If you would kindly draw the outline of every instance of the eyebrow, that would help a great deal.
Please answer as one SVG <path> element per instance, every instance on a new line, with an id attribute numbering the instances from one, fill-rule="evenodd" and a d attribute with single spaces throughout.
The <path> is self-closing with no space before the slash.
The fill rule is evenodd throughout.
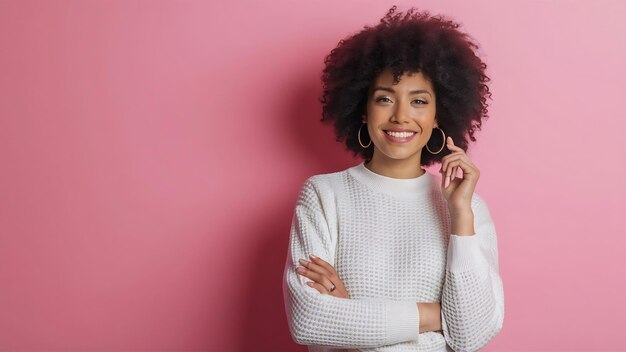
<path id="1" fill-rule="evenodd" d="M 386 91 L 391 93 L 395 93 L 395 90 L 391 89 L 393 88 L 387 87 L 377 86 L 372 90 L 372 94 L 373 93 L 378 90 Z M 432 98 L 432 94 L 429 91 L 425 90 L 413 90 L 408 93 L 410 94 L 414 94 L 425 93 L 431 96 Z"/>

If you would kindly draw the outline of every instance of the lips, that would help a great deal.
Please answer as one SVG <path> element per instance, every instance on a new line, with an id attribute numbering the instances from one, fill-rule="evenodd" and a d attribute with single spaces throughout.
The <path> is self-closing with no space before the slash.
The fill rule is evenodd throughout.
<path id="1" fill-rule="evenodd" d="M 385 136 L 388 141 L 395 143 L 404 143 L 409 141 L 413 139 L 416 134 L 416 132 L 401 132 L 389 131 L 385 131 Z"/>
<path id="2" fill-rule="evenodd" d="M 417 132 L 405 130 L 401 131 L 391 130 L 384 130 L 385 134 L 398 138 L 407 138 L 412 136 Z"/>

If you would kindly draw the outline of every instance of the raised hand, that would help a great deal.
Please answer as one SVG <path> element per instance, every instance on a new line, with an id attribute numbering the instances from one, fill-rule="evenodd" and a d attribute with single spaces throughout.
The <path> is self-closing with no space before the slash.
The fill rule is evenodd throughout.
<path id="1" fill-rule="evenodd" d="M 481 172 L 470 160 L 463 149 L 455 145 L 451 137 L 447 137 L 447 147 L 452 153 L 443 157 L 441 165 L 442 181 L 442 191 L 448 203 L 448 207 L 453 210 L 471 209 L 471 199 Z M 457 174 L 458 169 L 462 169 L 462 175 L 460 178 Z"/>
<path id="2" fill-rule="evenodd" d="M 350 298 L 346 288 L 333 267 L 328 263 L 320 258 L 310 255 L 310 261 L 299 259 L 299 263 L 303 266 L 296 268 L 296 272 L 314 281 L 306 283 L 308 285 L 323 294 L 327 294 L 341 298 Z"/>

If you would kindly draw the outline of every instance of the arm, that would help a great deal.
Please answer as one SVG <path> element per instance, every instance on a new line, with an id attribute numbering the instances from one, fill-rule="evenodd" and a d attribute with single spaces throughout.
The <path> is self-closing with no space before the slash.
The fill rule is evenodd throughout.
<path id="1" fill-rule="evenodd" d="M 466 223 L 471 216 L 455 214 L 461 216 L 452 221 L 454 231 L 459 231 L 460 235 L 451 234 L 448 246 L 446 270 L 446 277 L 443 288 L 441 313 L 442 327 L 445 339 L 452 349 L 458 352 L 465 351 L 476 351 L 483 347 L 500 332 L 503 324 L 504 314 L 504 298 L 502 282 L 499 275 L 496 231 L 486 204 L 478 195 L 474 194 L 472 200 L 473 223 L 476 230 L 475 234 L 470 235 L 466 232 L 473 228 Z"/>
<path id="2" fill-rule="evenodd" d="M 295 209 L 290 232 L 289 249 L 283 279 L 284 300 L 291 334 L 295 342 L 299 344 L 333 346 L 343 348 L 376 347 L 408 341 L 417 341 L 419 330 L 419 314 L 415 301 L 399 301 L 380 299 L 347 299 L 323 294 L 305 284 L 309 279 L 297 274 L 295 270 L 298 265 L 298 259 L 307 258 L 309 254 L 314 254 L 334 266 L 336 242 L 329 229 L 323 209 L 327 209 L 332 205 L 322 206 L 322 195 L 312 181 L 307 180 L 301 190 Z"/>

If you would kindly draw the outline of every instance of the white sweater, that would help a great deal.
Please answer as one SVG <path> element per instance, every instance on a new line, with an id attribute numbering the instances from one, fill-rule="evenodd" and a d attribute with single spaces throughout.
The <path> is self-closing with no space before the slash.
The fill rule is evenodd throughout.
<path id="1" fill-rule="evenodd" d="M 283 279 L 284 300 L 291 334 L 296 343 L 309 345 L 309 351 L 332 351 L 336 349 L 353 349 L 361 351 L 438 351 L 450 348 L 457 352 L 479 350 L 501 331 L 504 315 L 504 298 L 502 281 L 499 275 L 496 231 L 486 204 L 475 192 L 471 202 L 474 218 L 475 236 L 458 236 L 450 233 L 451 226 L 447 203 L 441 192 L 439 178 L 427 172 L 413 179 L 396 179 L 374 173 L 362 163 L 339 172 L 311 176 L 304 182 L 297 200 L 291 226 L 288 252 Z M 345 299 L 321 293 L 305 284 L 309 279 L 296 273 L 299 258 L 308 260 L 311 253 L 332 264 L 351 296 Z M 442 333 L 438 332 L 419 332 L 418 302 L 441 302 Z"/>

